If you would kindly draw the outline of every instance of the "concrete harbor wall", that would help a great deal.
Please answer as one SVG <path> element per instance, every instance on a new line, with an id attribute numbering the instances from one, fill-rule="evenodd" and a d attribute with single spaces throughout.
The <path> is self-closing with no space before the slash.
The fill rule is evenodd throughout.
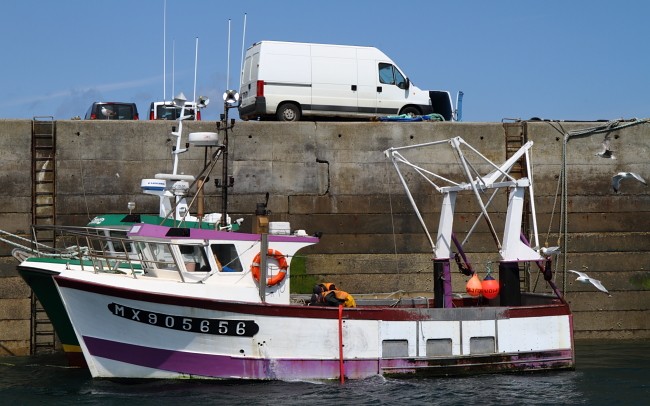
<path id="1" fill-rule="evenodd" d="M 585 271 L 608 287 L 611 297 L 577 281 L 572 274 L 556 273 L 556 281 L 573 308 L 575 339 L 600 338 L 631 339 L 650 338 L 650 189 L 638 182 L 625 181 L 619 193 L 612 193 L 611 178 L 618 171 L 633 171 L 650 178 L 650 124 L 642 123 L 608 132 L 617 160 L 597 157 L 605 132 L 571 137 L 564 151 L 564 134 L 605 123 L 561 122 L 465 123 L 237 122 L 229 134 L 229 172 L 235 179 L 230 191 L 228 210 L 232 218 L 244 217 L 243 231 L 251 231 L 256 203 L 263 202 L 268 191 L 271 221 L 290 221 L 292 228 L 323 233 L 320 244 L 303 250 L 306 273 L 292 275 L 292 282 L 331 281 L 353 294 L 415 292 L 426 296 L 433 289 L 431 249 L 397 178 L 394 168 L 382 152 L 389 147 L 409 145 L 460 136 L 495 163 L 503 162 L 513 135 L 534 141 L 533 154 L 536 205 L 541 244 L 558 245 L 561 207 L 568 207 L 568 252 L 559 258 L 558 267 Z M 157 198 L 140 193 L 140 180 L 173 170 L 170 151 L 174 141 L 169 134 L 175 122 L 64 121 L 56 121 L 55 166 L 56 224 L 83 225 L 99 213 L 126 213 L 128 201 L 135 201 L 137 213 L 157 213 Z M 0 184 L 7 195 L 0 207 L 0 230 L 29 237 L 32 220 L 32 120 L 0 120 Z M 30 290 L 16 273 L 10 245 L 0 242 L 0 355 L 30 353 Z M 488 266 L 498 274 L 496 247 L 483 221 L 465 248 L 482 278 Z M 441 199 L 424 184 L 414 192 L 430 231 L 436 233 Z M 458 196 L 455 226 L 461 236 L 469 230 L 478 212 L 470 194 Z M 181 158 L 180 169 L 187 174 L 197 174 L 203 166 L 205 149 L 192 147 Z M 443 175 L 456 161 L 451 153 L 416 153 L 417 162 L 433 163 Z M 212 182 L 222 174 L 219 164 L 207 187 L 206 205 L 209 211 L 221 211 L 220 192 Z M 217 131 L 214 121 L 185 123 L 184 135 L 191 131 Z M 539 293 L 550 291 L 535 269 L 526 277 Z M 453 291 L 463 293 L 467 278 L 454 268 Z M 504 218 L 507 200 L 503 193 L 493 203 L 500 221 Z M 567 200 L 559 198 L 563 159 L 567 169 Z"/>

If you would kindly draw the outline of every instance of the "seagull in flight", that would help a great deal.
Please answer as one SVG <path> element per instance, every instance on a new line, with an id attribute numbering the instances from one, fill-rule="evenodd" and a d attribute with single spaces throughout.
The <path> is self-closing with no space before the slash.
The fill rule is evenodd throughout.
<path id="1" fill-rule="evenodd" d="M 586 274 L 585 273 L 573 270 L 568 270 L 568 272 L 571 272 L 577 274 L 578 276 L 576 280 L 582 283 L 588 284 L 592 284 L 594 286 L 599 290 L 605 293 L 609 294 L 609 293 L 599 280 L 592 278 L 591 278 Z"/>
<path id="2" fill-rule="evenodd" d="M 621 181 L 624 179 L 634 179 L 646 185 L 648 184 L 643 177 L 636 173 L 632 172 L 620 172 L 612 177 L 612 187 L 615 193 L 619 192 Z"/>
<path id="3" fill-rule="evenodd" d="M 615 159 L 617 158 L 613 155 L 613 151 L 610 148 L 610 139 L 609 135 L 606 135 L 601 145 L 602 146 L 600 151 L 594 154 L 603 158 L 611 159 Z"/>

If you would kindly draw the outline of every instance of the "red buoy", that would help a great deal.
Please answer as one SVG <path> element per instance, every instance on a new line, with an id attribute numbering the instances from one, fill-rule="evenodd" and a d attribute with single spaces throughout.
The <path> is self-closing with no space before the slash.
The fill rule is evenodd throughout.
<path id="1" fill-rule="evenodd" d="M 499 282 L 492 277 L 492 276 L 488 274 L 481 283 L 483 296 L 488 299 L 492 299 L 498 296 L 499 292 Z"/>
<path id="2" fill-rule="evenodd" d="M 466 289 L 467 293 L 471 296 L 476 297 L 480 295 L 482 290 L 482 285 L 480 280 L 478 277 L 477 273 L 474 273 L 473 275 L 467 283 L 466 285 Z"/>

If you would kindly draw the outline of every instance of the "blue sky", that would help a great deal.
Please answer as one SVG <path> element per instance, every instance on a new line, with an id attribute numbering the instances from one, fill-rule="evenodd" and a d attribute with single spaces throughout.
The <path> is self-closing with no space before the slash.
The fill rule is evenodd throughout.
<path id="1" fill-rule="evenodd" d="M 0 17 L 3 51 L 0 66 L 0 119 L 51 116 L 60 120 L 82 115 L 93 101 L 136 101 L 141 117 L 146 119 L 150 102 L 181 91 L 190 99 L 194 97 L 195 44 L 198 36 L 197 95 L 207 95 L 213 102 L 203 111 L 204 119 L 215 120 L 222 111 L 221 96 L 227 87 L 238 88 L 244 17 L 246 12 L 245 47 L 261 40 L 277 40 L 375 46 L 383 50 L 420 89 L 450 90 L 454 98 L 459 89 L 464 92 L 463 121 L 499 122 L 504 118 L 578 120 L 650 117 L 649 1 L 553 0 L 544 1 L 414 0 L 408 2 L 352 0 L 343 1 L 275 0 L 222 1 L 212 0 L 167 0 L 167 25 L 163 31 L 164 0 L 22 0 L 3 2 Z M 163 40 L 166 31 L 167 81 L 163 81 Z M 229 82 L 228 77 L 228 19 L 231 29 Z"/>

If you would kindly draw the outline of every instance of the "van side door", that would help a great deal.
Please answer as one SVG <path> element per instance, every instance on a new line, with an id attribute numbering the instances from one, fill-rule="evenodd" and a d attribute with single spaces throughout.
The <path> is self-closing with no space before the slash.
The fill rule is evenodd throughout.
<path id="1" fill-rule="evenodd" d="M 357 113 L 357 63 L 355 49 L 347 47 L 336 47 L 324 45 L 311 45 L 312 61 L 311 67 L 312 87 L 312 112 L 316 114 L 338 116 L 353 115 Z"/>
<path id="2" fill-rule="evenodd" d="M 398 114 L 401 107 L 405 105 L 409 94 L 407 79 L 394 64 L 385 62 L 377 62 L 377 84 L 376 88 L 377 98 L 377 113 L 384 115 Z"/>
<path id="3" fill-rule="evenodd" d="M 358 110 L 360 114 L 368 114 L 375 115 L 377 111 L 377 79 L 376 70 L 377 72 L 376 61 L 373 59 L 360 59 L 358 60 L 357 83 L 357 94 Z"/>

